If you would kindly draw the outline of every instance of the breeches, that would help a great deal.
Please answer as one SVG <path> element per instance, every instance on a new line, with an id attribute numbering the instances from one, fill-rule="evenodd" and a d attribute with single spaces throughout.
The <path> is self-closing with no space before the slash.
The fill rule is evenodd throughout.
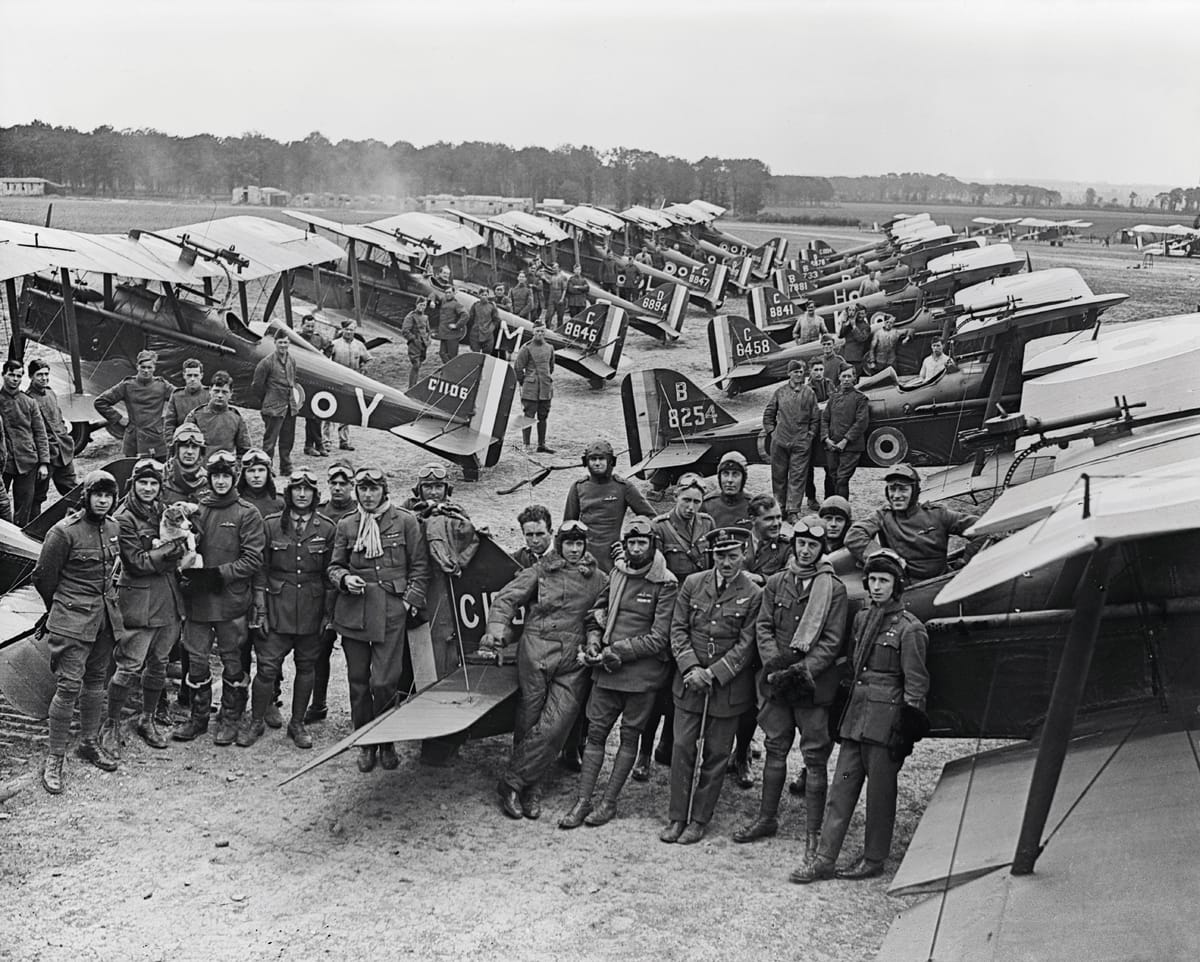
<path id="1" fill-rule="evenodd" d="M 86 642 L 51 633 L 47 639 L 51 655 L 51 668 L 56 677 L 56 692 L 73 704 L 81 689 L 100 690 L 106 686 L 114 648 L 114 638 L 110 622 L 105 618 L 103 625 L 94 642 Z"/>
<path id="2" fill-rule="evenodd" d="M 800 747 L 806 767 L 825 767 L 832 752 L 832 742 L 828 729 L 828 710 L 827 706 L 809 707 L 794 706 L 768 699 L 759 710 L 758 723 L 765 735 L 765 748 L 768 759 L 773 758 L 786 759 L 794 741 L 796 730 L 800 732 Z"/>
<path id="3" fill-rule="evenodd" d="M 240 650 L 247 633 L 247 620 L 246 615 L 220 622 L 187 621 L 184 626 L 183 643 L 188 656 L 188 680 L 192 687 L 197 687 L 210 681 L 209 655 L 215 635 L 218 652 L 222 662 L 224 681 L 239 682 L 245 677 Z"/>
<path id="4" fill-rule="evenodd" d="M 620 740 L 622 744 L 635 748 L 655 703 L 657 691 L 639 692 L 619 691 L 593 686 L 587 705 L 587 719 L 589 724 L 587 736 L 588 743 L 604 747 L 609 733 L 620 716 L 621 722 Z"/>
<path id="5" fill-rule="evenodd" d="M 179 637 L 180 626 L 176 623 L 168 626 L 129 628 L 114 648 L 114 657 L 116 668 L 113 678 L 114 683 L 127 687 L 133 686 L 141 674 L 143 686 L 152 689 L 161 689 L 165 684 L 167 662 L 171 649 Z"/>
<path id="6" fill-rule="evenodd" d="M 282 664 L 287 654 L 292 653 L 297 675 L 312 674 L 322 650 L 322 636 L 320 632 L 305 634 L 290 634 L 268 631 L 264 639 L 255 643 L 255 652 L 258 664 L 257 677 L 274 684 L 279 678 Z"/>

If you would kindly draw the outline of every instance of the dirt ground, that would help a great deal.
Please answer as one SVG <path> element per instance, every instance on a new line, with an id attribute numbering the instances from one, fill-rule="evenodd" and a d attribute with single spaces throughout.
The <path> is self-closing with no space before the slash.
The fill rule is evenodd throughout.
<path id="1" fill-rule="evenodd" d="M 896 838 L 884 878 L 865 883 L 831 882 L 804 888 L 786 882 L 803 850 L 803 807 L 785 794 L 780 837 L 745 847 L 731 843 L 730 834 L 757 811 L 757 793 L 726 785 L 707 839 L 693 848 L 658 843 L 667 805 L 667 771 L 658 767 L 648 784 L 629 783 L 614 823 L 562 833 L 555 824 L 573 801 L 574 776 L 560 771 L 548 788 L 541 821 L 512 823 L 495 808 L 494 784 L 508 753 L 506 737 L 470 743 L 446 769 L 423 768 L 407 746 L 398 771 L 360 774 L 348 754 L 281 788 L 277 783 L 310 757 L 276 731 L 250 749 L 216 748 L 207 739 L 155 752 L 132 738 L 118 773 L 106 775 L 68 756 L 65 794 L 48 797 L 35 780 L 42 745 L 30 737 L 7 741 L 0 767 L 0 960 L 419 958 L 424 959 L 722 959 L 755 956 L 832 960 L 872 959 L 894 914 L 909 903 L 885 891 L 946 761 L 975 749 L 975 742 L 923 742 L 903 769 Z M 1033 266 L 1077 265 L 1096 291 L 1130 291 L 1132 303 L 1109 313 L 1115 321 L 1195 309 L 1200 265 L 1166 261 L 1144 271 L 1131 250 L 1031 245 Z M 476 484 L 458 484 L 455 497 L 507 547 L 519 545 L 514 515 L 532 499 L 559 515 L 575 469 L 556 472 L 541 486 L 501 498 L 494 493 L 534 470 L 512 429 L 503 462 Z M 557 379 L 549 442 L 559 453 L 541 464 L 576 464 L 586 442 L 600 435 L 625 449 L 618 385 L 594 392 L 578 377 L 564 373 Z M 652 366 L 674 366 L 700 383 L 710 379 L 703 314 L 692 312 L 681 343 L 667 348 L 631 330 L 621 372 Z M 378 463 L 391 473 L 393 496 L 401 496 L 428 454 L 384 433 L 357 430 L 356 464 Z M 312 728 L 319 751 L 350 732 L 343 663 L 335 657 L 330 719 Z M 403 385 L 408 370 L 398 347 L 380 350 L 372 375 Z M 763 390 L 721 402 L 738 418 L 758 414 L 768 395 Z M 878 472 L 863 470 L 854 479 L 855 504 L 869 504 L 880 492 Z M 86 467 L 118 456 L 117 444 L 101 437 L 85 454 Z M 862 845 L 861 805 L 843 851 L 848 858 Z M 770 488 L 766 466 L 752 467 L 750 490 Z M 821 230 L 837 247 L 863 235 Z M 769 232 L 747 226 L 734 229 L 752 239 Z M 725 310 L 744 315 L 744 302 L 734 299 Z"/>

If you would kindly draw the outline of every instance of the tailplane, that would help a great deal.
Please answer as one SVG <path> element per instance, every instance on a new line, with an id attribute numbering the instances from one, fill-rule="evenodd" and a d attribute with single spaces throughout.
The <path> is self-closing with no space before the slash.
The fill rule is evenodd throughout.
<path id="1" fill-rule="evenodd" d="M 390 429 L 396 434 L 462 465 L 491 466 L 499 459 L 517 379 L 509 364 L 487 355 L 468 353 L 454 358 L 406 392 L 411 399 L 427 406 L 431 413 Z"/>
<path id="2" fill-rule="evenodd" d="M 668 369 L 655 368 L 631 373 L 622 381 L 622 399 L 627 441 L 631 463 L 636 465 L 673 442 L 726 425 L 733 424 L 737 421 L 715 401 L 684 375 Z"/>
<path id="3" fill-rule="evenodd" d="M 793 325 L 799 314 L 797 307 L 783 293 L 772 287 L 761 286 L 751 289 L 748 299 L 748 308 L 750 316 L 750 322 L 761 330 L 776 329 L 786 325 Z"/>
<path id="4" fill-rule="evenodd" d="M 708 331 L 711 364 L 714 378 L 722 379 L 739 366 L 749 364 L 758 364 L 771 355 L 779 352 L 781 348 L 772 338 L 743 318 L 727 315 L 718 315 L 710 321 Z"/>
<path id="5" fill-rule="evenodd" d="M 628 316 L 622 307 L 600 302 L 589 306 L 565 322 L 555 338 L 556 342 L 565 339 L 568 343 L 564 345 L 556 344 L 556 355 L 565 362 L 575 363 L 586 369 L 589 376 L 609 379 L 615 375 L 620 359 L 628 326 Z"/>

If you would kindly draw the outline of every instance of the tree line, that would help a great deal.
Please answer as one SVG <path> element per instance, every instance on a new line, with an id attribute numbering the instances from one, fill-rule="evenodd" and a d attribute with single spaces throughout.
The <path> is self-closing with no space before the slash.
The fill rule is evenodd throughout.
<path id="1" fill-rule="evenodd" d="M 244 185 L 277 187 L 295 193 L 396 199 L 436 193 L 502 195 L 592 203 L 621 208 L 701 197 L 749 217 L 766 208 L 818 207 L 839 202 L 1044 207 L 1063 206 L 1060 192 L 1034 185 L 966 183 L 950 175 L 909 172 L 860 177 L 773 175 L 768 165 L 754 158 L 705 157 L 695 162 L 640 149 L 563 145 L 550 149 L 473 141 L 416 146 L 406 141 L 344 140 L 334 143 L 316 130 L 300 141 L 281 142 L 252 131 L 232 138 L 210 135 L 174 136 L 153 129 L 119 130 L 104 125 L 88 132 L 37 122 L 0 128 L 0 176 L 43 177 L 76 194 L 106 196 L 218 197 Z M 1175 211 L 1200 210 L 1200 188 L 1177 189 L 1143 200 L 1142 206 Z M 1105 203 L 1096 193 L 1092 203 Z"/>
<path id="2" fill-rule="evenodd" d="M 438 193 L 522 196 L 538 202 L 551 198 L 624 207 L 700 197 L 747 214 L 762 208 L 771 175 L 769 167 L 757 159 L 705 157 L 696 162 L 637 149 L 564 145 L 551 149 L 472 141 L 456 144 L 440 142 L 419 148 L 406 141 L 344 140 L 334 143 L 318 132 L 285 144 L 255 132 L 225 138 L 204 134 L 178 138 L 153 129 L 117 130 L 104 125 L 89 132 L 37 122 L 0 129 L 0 173 L 9 176 L 43 177 L 75 193 L 108 196 L 152 195 L 177 197 L 227 195 L 233 188 L 248 185 L 277 187 L 295 194 L 337 194 L 399 198 Z"/>

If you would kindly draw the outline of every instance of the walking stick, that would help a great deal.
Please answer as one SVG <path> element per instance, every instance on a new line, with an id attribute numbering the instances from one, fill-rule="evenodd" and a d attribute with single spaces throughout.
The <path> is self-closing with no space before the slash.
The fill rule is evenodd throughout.
<path id="1" fill-rule="evenodd" d="M 706 737 L 706 727 L 711 689 L 706 689 L 699 732 L 696 744 L 696 756 L 689 795 L 687 811 L 687 823 L 691 823 L 696 792 L 697 792 L 702 773 L 703 755 Z"/>

